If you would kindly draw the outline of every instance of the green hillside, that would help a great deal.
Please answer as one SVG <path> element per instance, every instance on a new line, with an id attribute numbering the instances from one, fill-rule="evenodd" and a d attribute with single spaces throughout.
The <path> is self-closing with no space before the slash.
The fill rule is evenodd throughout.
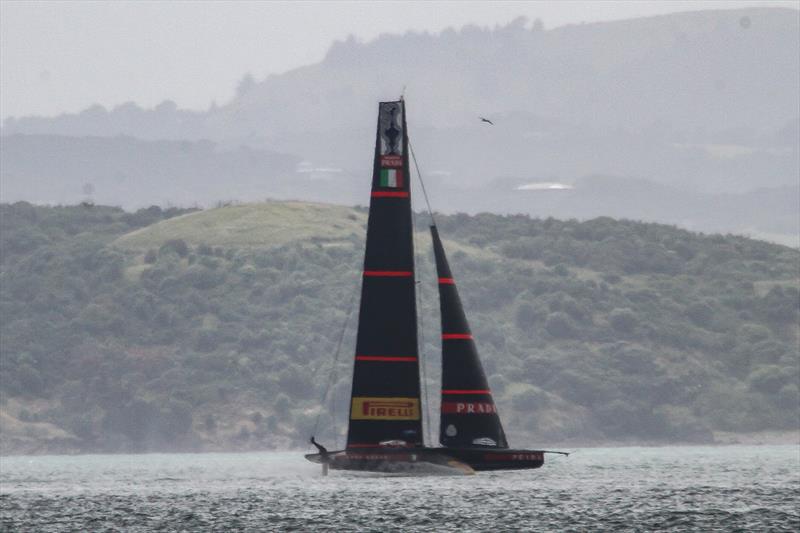
<path id="1" fill-rule="evenodd" d="M 0 443 L 3 452 L 253 449 L 302 445 L 321 413 L 318 435 L 327 443 L 342 435 L 352 361 L 355 314 L 349 320 L 331 394 L 320 412 L 320 399 L 332 374 L 331 365 L 343 324 L 352 306 L 363 259 L 364 210 L 313 204 L 271 202 L 201 211 L 147 209 L 133 213 L 102 206 L 38 207 L 23 203 L 0 206 L 0 310 L 1 314 Z M 598 442 L 711 441 L 723 432 L 785 431 L 798 427 L 798 250 L 740 237 L 695 234 L 667 226 L 601 218 L 583 222 L 483 214 L 436 216 L 511 444 Z M 417 241 L 422 343 L 434 430 L 439 373 L 438 306 L 429 240 L 423 231 Z M 428 218 L 419 215 L 416 227 L 425 230 Z"/>

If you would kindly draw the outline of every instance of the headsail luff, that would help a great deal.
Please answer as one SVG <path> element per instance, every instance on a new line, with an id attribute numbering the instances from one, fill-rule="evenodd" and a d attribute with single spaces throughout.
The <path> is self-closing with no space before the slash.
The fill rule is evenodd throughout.
<path id="1" fill-rule="evenodd" d="M 347 449 L 375 446 L 384 441 L 402 441 L 411 446 L 423 446 L 418 353 L 414 268 L 405 105 L 403 101 L 380 103 L 366 246 L 347 442 Z"/>
<path id="2" fill-rule="evenodd" d="M 460 299 L 436 226 L 431 226 L 431 230 L 438 278 L 442 327 L 442 393 L 440 435 L 441 444 L 450 448 L 484 446 L 499 448 L 508 448 L 506 438 Z"/>

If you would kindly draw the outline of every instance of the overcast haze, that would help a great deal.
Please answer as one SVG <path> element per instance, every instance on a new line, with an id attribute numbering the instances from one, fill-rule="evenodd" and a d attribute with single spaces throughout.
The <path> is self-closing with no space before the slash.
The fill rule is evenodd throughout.
<path id="1" fill-rule="evenodd" d="M 178 2 L 2 2 L 0 61 L 0 113 L 2 117 L 76 112 L 96 103 L 109 107 L 130 101 L 149 108 L 166 99 L 174 100 L 181 108 L 205 109 L 213 102 L 223 104 L 233 97 L 237 83 L 247 71 L 258 79 L 322 60 L 332 42 L 354 35 L 360 40 L 370 40 L 383 33 L 402 33 L 409 30 L 435 32 L 472 23 L 483 26 L 503 25 L 519 15 L 544 21 L 546 29 L 567 24 L 657 15 L 679 11 L 765 6 L 798 7 L 798 2 L 677 2 L 400 2 Z"/>

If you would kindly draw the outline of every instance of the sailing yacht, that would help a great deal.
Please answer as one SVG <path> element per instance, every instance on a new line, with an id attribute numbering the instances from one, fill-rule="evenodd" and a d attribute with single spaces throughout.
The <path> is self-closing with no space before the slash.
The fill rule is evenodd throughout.
<path id="1" fill-rule="evenodd" d="M 434 467 L 465 473 L 484 470 L 541 468 L 546 450 L 510 449 L 460 298 L 436 225 L 430 227 L 437 270 L 441 319 L 442 371 L 439 446 L 426 446 L 424 440 L 417 324 L 416 283 L 410 186 L 408 135 L 405 100 L 379 103 L 379 109 L 366 244 L 346 446 L 344 450 L 329 451 L 312 440 L 321 452 L 307 455 L 307 459 L 333 469 L 387 472 L 412 472 Z"/>

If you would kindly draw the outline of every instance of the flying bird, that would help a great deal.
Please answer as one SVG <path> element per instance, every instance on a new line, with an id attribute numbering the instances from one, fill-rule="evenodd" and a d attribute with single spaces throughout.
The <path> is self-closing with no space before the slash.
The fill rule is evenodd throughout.
<path id="1" fill-rule="evenodd" d="M 493 122 L 488 119 L 483 117 L 479 117 L 482 122 L 485 122 L 491 125 L 494 125 Z"/>

